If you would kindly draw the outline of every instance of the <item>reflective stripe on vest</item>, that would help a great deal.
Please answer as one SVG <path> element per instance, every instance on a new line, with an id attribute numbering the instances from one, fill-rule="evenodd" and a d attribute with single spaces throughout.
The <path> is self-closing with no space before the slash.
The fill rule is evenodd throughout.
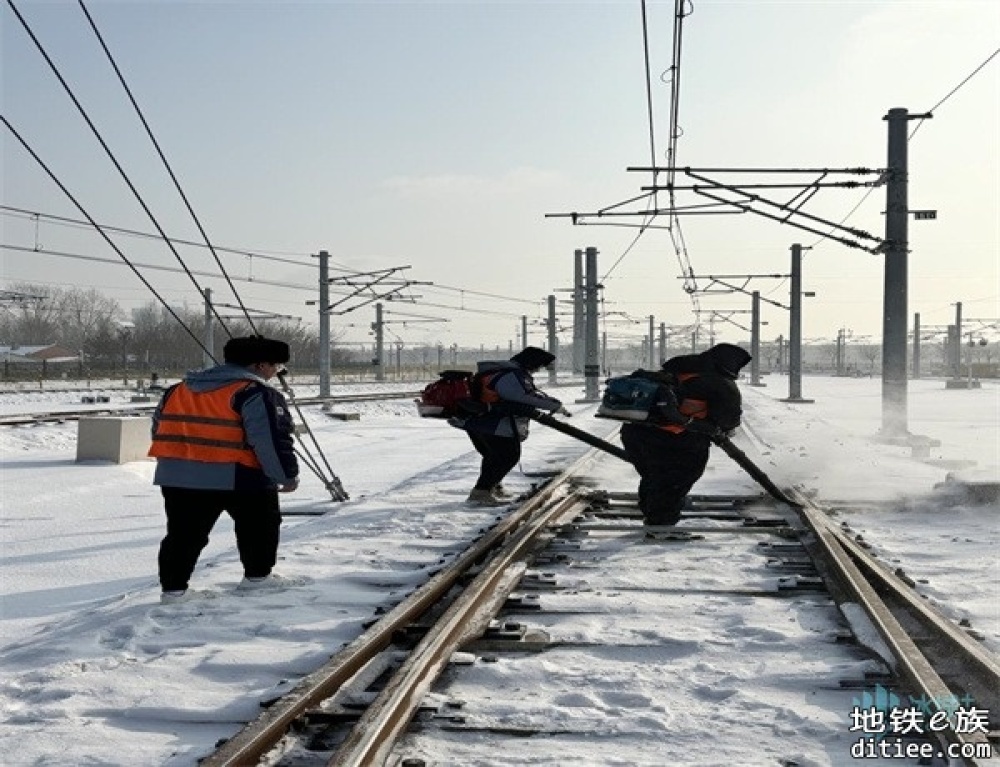
<path id="1" fill-rule="evenodd" d="M 709 413 L 707 400 L 684 397 L 678 405 L 678 410 L 681 414 L 690 418 L 702 420 L 707 418 Z M 657 427 L 674 434 L 679 434 L 686 431 L 685 426 L 678 424 L 670 424 Z M 691 379 L 699 377 L 699 373 L 682 373 L 677 375 L 678 381 L 682 383 Z"/>
<path id="2" fill-rule="evenodd" d="M 237 381 L 214 390 L 205 392 L 194 392 L 184 383 L 179 384 L 169 395 L 161 411 L 148 455 L 155 458 L 170 458 L 211 463 L 237 463 L 253 468 L 262 468 L 247 440 L 241 417 L 232 405 L 233 396 L 252 384 L 247 381 Z"/>

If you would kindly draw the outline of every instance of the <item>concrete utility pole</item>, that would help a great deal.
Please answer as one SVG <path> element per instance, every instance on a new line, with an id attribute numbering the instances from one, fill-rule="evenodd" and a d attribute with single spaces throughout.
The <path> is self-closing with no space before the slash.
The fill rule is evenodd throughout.
<path id="1" fill-rule="evenodd" d="M 578 249 L 574 253 L 573 302 L 573 362 L 572 369 L 573 373 L 578 375 L 583 373 L 585 356 L 585 324 L 584 319 L 585 315 L 584 256 L 583 251 Z"/>
<path id="2" fill-rule="evenodd" d="M 921 376 L 921 361 L 920 336 L 921 330 L 920 313 L 915 313 L 913 323 L 913 346 L 912 377 L 918 380 Z"/>
<path id="3" fill-rule="evenodd" d="M 528 329 L 527 331 L 528 324 L 526 315 L 521 315 L 521 334 L 522 348 L 526 348 L 528 345 Z"/>
<path id="4" fill-rule="evenodd" d="M 885 239 L 882 386 L 882 436 L 890 440 L 900 440 L 908 437 L 907 385 L 908 257 L 908 150 L 907 131 L 909 119 L 922 119 L 931 115 L 910 115 L 906 108 L 891 108 L 885 118 L 888 122 L 887 181 L 885 220 Z"/>
<path id="5" fill-rule="evenodd" d="M 666 324 L 661 321 L 659 328 L 659 342 L 658 355 L 659 359 L 656 368 L 660 367 L 666 359 Z"/>
<path id="6" fill-rule="evenodd" d="M 802 341 L 801 326 L 801 303 L 803 295 L 801 281 L 801 268 L 802 246 L 797 243 L 791 246 L 790 320 L 789 345 L 789 397 L 782 401 L 798 403 L 808 403 L 814 401 L 802 398 L 801 393 L 801 345 Z"/>
<path id="7" fill-rule="evenodd" d="M 319 263 L 319 396 L 324 397 L 330 396 L 330 316 L 327 308 L 329 304 L 329 252 L 322 249 L 318 255 Z"/>
<path id="8" fill-rule="evenodd" d="M 204 328 L 203 343 L 204 347 L 203 358 L 203 367 L 208 368 L 215 364 L 214 353 L 214 327 L 212 307 L 212 290 L 209 288 L 204 288 Z"/>
<path id="9" fill-rule="evenodd" d="M 599 382 L 600 370 L 598 324 L 598 287 L 597 260 L 598 252 L 595 247 L 587 247 L 585 252 L 586 260 L 586 306 L 585 319 L 586 323 L 585 346 L 586 351 L 584 368 L 585 384 L 585 394 L 584 401 L 597 401 L 599 397 Z"/>
<path id="10" fill-rule="evenodd" d="M 375 333 L 375 357 L 373 361 L 376 369 L 376 380 L 381 382 L 385 380 L 384 360 L 384 329 L 382 313 L 383 307 L 381 302 L 375 304 L 376 314 L 376 320 L 371 326 Z"/>
<path id="11" fill-rule="evenodd" d="M 548 316 L 547 323 L 548 351 L 553 355 L 558 357 L 558 345 L 556 321 L 556 297 L 550 294 L 547 298 Z M 557 379 L 557 362 L 553 362 L 548 371 L 548 380 L 549 384 L 555 384 Z"/>

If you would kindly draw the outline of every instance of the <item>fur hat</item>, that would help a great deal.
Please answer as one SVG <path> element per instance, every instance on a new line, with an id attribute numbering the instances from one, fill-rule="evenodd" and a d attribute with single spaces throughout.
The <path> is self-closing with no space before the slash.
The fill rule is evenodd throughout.
<path id="1" fill-rule="evenodd" d="M 549 352 L 537 347 L 529 346 L 509 359 L 527 370 L 535 370 L 549 365 L 555 360 L 555 356 Z"/>
<path id="2" fill-rule="evenodd" d="M 720 343 L 701 353 L 702 357 L 707 359 L 716 370 L 725 376 L 735 380 L 738 376 L 740 371 L 752 358 L 750 354 L 742 348 L 732 344 Z"/>
<path id="3" fill-rule="evenodd" d="M 282 341 L 266 338 L 262 336 L 231 338 L 225 345 L 223 352 L 225 363 L 247 366 L 260 362 L 279 364 L 287 363 L 290 358 L 290 352 L 288 344 Z"/>

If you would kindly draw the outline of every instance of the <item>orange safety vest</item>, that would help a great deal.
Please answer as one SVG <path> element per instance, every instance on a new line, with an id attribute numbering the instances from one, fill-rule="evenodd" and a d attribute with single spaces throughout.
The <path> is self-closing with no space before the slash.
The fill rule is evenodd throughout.
<path id="1" fill-rule="evenodd" d="M 194 392 L 184 383 L 177 385 L 168 397 L 162 409 L 148 455 L 155 458 L 170 458 L 211 463 L 238 463 L 258 470 L 262 466 L 248 443 L 240 414 L 233 408 L 232 401 L 234 395 L 252 384 L 242 379 L 209 392 Z"/>
<path id="2" fill-rule="evenodd" d="M 483 403 L 492 404 L 502 401 L 497 392 L 488 386 L 501 375 L 510 372 L 510 369 L 503 369 L 483 374 L 478 382 L 479 392 L 478 400 Z"/>
<path id="3" fill-rule="evenodd" d="M 709 413 L 708 402 L 705 400 L 685 397 L 678 404 L 678 411 L 683 415 L 693 419 L 707 419 Z M 686 430 L 684 425 L 678 424 L 668 424 L 657 427 L 674 434 L 678 434 L 682 433 Z M 699 377 L 699 373 L 681 373 L 677 375 L 678 382 L 682 383 L 688 380 Z"/>

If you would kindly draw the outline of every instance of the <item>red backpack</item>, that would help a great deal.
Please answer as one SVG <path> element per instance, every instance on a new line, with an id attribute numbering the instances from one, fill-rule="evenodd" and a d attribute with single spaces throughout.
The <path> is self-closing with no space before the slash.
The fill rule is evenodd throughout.
<path id="1" fill-rule="evenodd" d="M 429 384 L 422 390 L 420 399 L 415 401 L 420 417 L 448 418 L 462 414 L 468 414 L 462 407 L 462 403 L 467 405 L 474 400 L 474 374 L 467 371 L 447 370 L 440 373 L 439 379 Z"/>

